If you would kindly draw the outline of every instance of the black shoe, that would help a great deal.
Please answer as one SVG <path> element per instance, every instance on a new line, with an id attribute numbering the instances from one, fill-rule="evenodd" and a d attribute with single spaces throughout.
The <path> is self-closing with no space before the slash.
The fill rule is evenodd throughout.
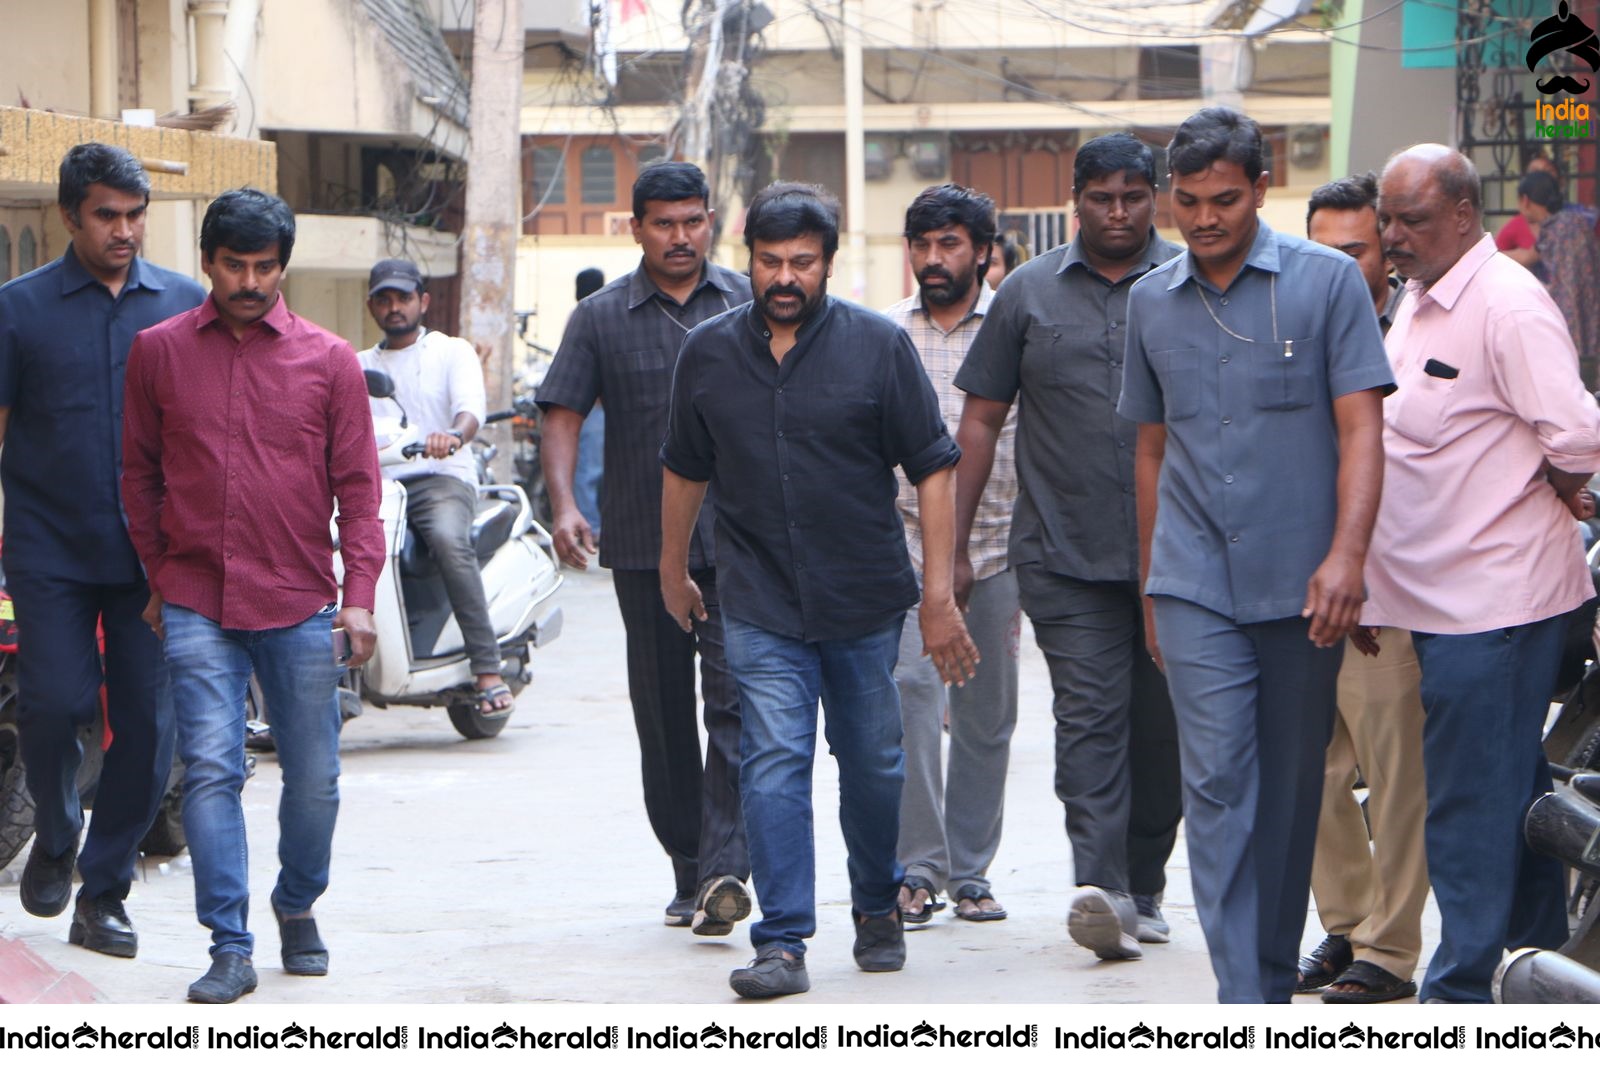
<path id="1" fill-rule="evenodd" d="M 670 927 L 686 927 L 691 925 L 696 908 L 696 893 L 692 891 L 685 893 L 679 893 L 665 908 L 664 923 Z"/>
<path id="2" fill-rule="evenodd" d="M 214 956 L 210 967 L 204 976 L 189 987 L 188 998 L 192 1003 L 221 1004 L 231 1003 L 257 989 L 257 977 L 249 957 L 235 952 L 221 952 Z"/>
<path id="3" fill-rule="evenodd" d="M 69 930 L 69 942 L 100 953 L 121 958 L 133 958 L 137 955 L 138 938 L 120 898 L 110 893 L 90 898 L 80 891 Z"/>
<path id="4" fill-rule="evenodd" d="M 709 879 L 700 890 L 699 901 L 691 922 L 692 933 L 701 936 L 723 936 L 732 932 L 735 924 L 751 913 L 751 900 L 740 880 L 731 874 Z"/>
<path id="5" fill-rule="evenodd" d="M 1345 935 L 1330 934 L 1309 954 L 1299 959 L 1297 983 L 1294 993 L 1299 994 L 1314 992 L 1334 983 L 1338 976 L 1354 962 L 1353 949 Z"/>
<path id="6" fill-rule="evenodd" d="M 786 958 L 784 949 L 779 944 L 769 944 L 759 949 L 756 957 L 749 966 L 733 970 L 730 976 L 730 986 L 741 998 L 762 999 L 807 992 L 811 988 L 803 956 L 793 959 Z"/>
<path id="7" fill-rule="evenodd" d="M 898 908 L 886 916 L 865 916 L 851 910 L 856 925 L 853 952 L 859 968 L 870 972 L 886 972 L 902 970 L 905 962 L 906 954 L 902 921 Z"/>
<path id="8" fill-rule="evenodd" d="M 321 939 L 314 917 L 286 918 L 274 908 L 280 936 L 281 958 L 284 971 L 289 974 L 301 976 L 325 976 L 329 971 L 329 953 Z"/>
<path id="9" fill-rule="evenodd" d="M 53 858 L 45 855 L 36 837 L 25 866 L 19 889 L 21 903 L 26 911 L 35 916 L 46 918 L 59 916 L 72 900 L 71 885 L 77 857 L 78 840 L 63 855 Z"/>

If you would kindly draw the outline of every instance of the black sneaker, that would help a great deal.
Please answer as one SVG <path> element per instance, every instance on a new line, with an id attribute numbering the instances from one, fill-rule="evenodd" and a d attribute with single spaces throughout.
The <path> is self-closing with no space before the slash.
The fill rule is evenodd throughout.
<path id="1" fill-rule="evenodd" d="M 91 899 L 80 891 L 69 930 L 69 942 L 100 953 L 121 958 L 133 958 L 137 955 L 138 938 L 125 909 L 122 899 L 109 893 Z"/>
<path id="2" fill-rule="evenodd" d="M 867 972 L 888 972 L 901 970 L 905 964 L 906 954 L 902 919 L 898 908 L 885 916 L 865 916 L 852 910 L 852 915 L 855 921 L 855 939 L 853 951 L 858 967 Z"/>
<path id="3" fill-rule="evenodd" d="M 257 989 L 257 977 L 250 958 L 235 952 L 220 952 L 213 959 L 210 967 L 204 976 L 189 986 L 188 998 L 191 1002 L 213 1004 L 231 1003 Z"/>
<path id="4" fill-rule="evenodd" d="M 751 900 L 740 880 L 732 875 L 724 875 L 706 881 L 698 896 L 698 903 L 690 924 L 692 933 L 701 936 L 723 936 L 732 932 L 735 924 L 751 913 Z"/>
<path id="5" fill-rule="evenodd" d="M 60 856 L 52 857 L 45 855 L 39 841 L 36 837 L 24 868 L 19 889 L 20 900 L 25 910 L 38 917 L 47 918 L 60 915 L 72 900 L 71 885 L 77 857 L 78 841 L 74 840 L 73 845 Z"/>
<path id="6" fill-rule="evenodd" d="M 1157 895 L 1133 894 L 1132 898 L 1137 912 L 1137 926 L 1136 937 L 1139 942 L 1162 944 L 1170 942 L 1170 927 L 1160 909 L 1161 897 Z"/>
<path id="7" fill-rule="evenodd" d="M 769 944 L 759 949 L 756 957 L 748 966 L 734 970 L 730 976 L 730 986 L 736 994 L 743 998 L 762 999 L 809 992 L 810 984 L 803 956 L 792 959 L 786 957 L 784 948 L 778 944 Z"/>

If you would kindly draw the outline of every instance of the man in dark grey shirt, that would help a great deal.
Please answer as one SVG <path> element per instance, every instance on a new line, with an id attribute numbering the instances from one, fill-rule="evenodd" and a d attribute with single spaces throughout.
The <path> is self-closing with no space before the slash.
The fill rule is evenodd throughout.
<path id="1" fill-rule="evenodd" d="M 826 740 L 839 762 L 841 818 L 848 853 L 857 965 L 868 971 L 899 971 L 906 957 L 897 898 L 903 872 L 895 857 L 903 770 L 900 705 L 893 677 L 904 614 L 919 597 L 896 504 L 896 465 L 918 489 L 924 537 L 923 645 L 947 682 L 965 682 L 978 658 L 952 597 L 953 469 L 960 453 L 946 431 L 935 394 L 907 334 L 880 314 L 827 296 L 826 281 L 838 241 L 837 202 L 816 187 L 780 182 L 758 193 L 747 210 L 745 233 L 757 301 L 692 330 L 676 369 L 668 433 L 664 444 L 662 594 L 669 612 L 685 630 L 704 616 L 703 591 L 687 570 L 690 533 L 710 482 L 717 493 L 718 578 L 724 598 L 728 663 L 740 689 L 743 718 L 742 790 L 755 881 L 764 917 L 750 931 L 758 958 L 729 977 L 741 997 L 772 997 L 809 989 L 803 954 L 816 925 L 811 792 L 818 700 L 826 705 Z"/>
<path id="2" fill-rule="evenodd" d="M 1019 489 L 1008 550 L 1023 603 L 1051 672 L 1056 726 L 1056 792 L 1064 805 L 1078 892 L 1070 908 L 1068 928 L 1073 939 L 1107 960 L 1139 958 L 1139 942 L 1166 942 L 1170 933 L 1158 906 L 1181 812 L 1177 742 L 1165 681 L 1144 647 L 1138 568 L 1133 459 L 1136 426 L 1114 412 L 1120 390 L 1128 292 L 1137 278 L 1181 251 L 1154 233 L 1155 175 L 1151 150 L 1129 134 L 1112 134 L 1090 140 L 1075 155 L 1073 188 L 1081 230 L 1073 242 L 1034 258 L 1006 278 L 955 381 L 967 393 L 958 436 L 964 455 L 958 470 L 957 597 L 970 587 L 972 569 L 966 558 L 968 535 L 1007 412 L 1020 395 L 1017 459 Z"/>
<path id="3" fill-rule="evenodd" d="M 749 913 L 749 861 L 739 794 L 739 701 L 725 662 L 709 513 L 694 532 L 688 563 L 705 596 L 708 617 L 687 634 L 672 624 L 661 603 L 659 582 L 661 473 L 658 451 L 665 432 L 671 378 L 683 338 L 692 327 L 751 298 L 746 277 L 705 261 L 713 230 L 705 177 L 692 163 L 664 163 L 643 170 L 633 188 L 633 234 L 644 250 L 640 266 L 578 303 L 537 399 L 545 411 L 541 458 L 554 514 L 553 538 L 562 562 L 583 570 L 596 547 L 589 524 L 575 504 L 573 481 L 581 425 L 601 396 L 608 414 L 601 502 L 605 535 L 599 547 L 599 565 L 613 569 L 613 581 L 626 632 L 629 688 L 640 745 L 644 798 L 652 828 L 674 864 L 675 890 L 665 921 L 703 935 L 723 935 Z M 697 727 L 694 663 L 699 653 L 707 747 L 703 764 Z"/>

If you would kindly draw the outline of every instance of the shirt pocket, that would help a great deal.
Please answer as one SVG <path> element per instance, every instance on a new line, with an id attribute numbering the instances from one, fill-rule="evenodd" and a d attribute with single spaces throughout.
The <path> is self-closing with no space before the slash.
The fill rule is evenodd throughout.
<path id="1" fill-rule="evenodd" d="M 1162 389 L 1165 419 L 1169 422 L 1185 420 L 1198 414 L 1200 407 L 1200 350 L 1192 348 L 1156 350 L 1149 353 L 1149 361 Z"/>
<path id="2" fill-rule="evenodd" d="M 1260 410 L 1286 411 L 1309 407 L 1316 395 L 1316 372 L 1323 362 L 1318 358 L 1319 348 L 1317 337 L 1306 337 L 1283 342 L 1254 342 L 1250 344 L 1250 369 L 1255 406 Z"/>
<path id="3" fill-rule="evenodd" d="M 1089 327 L 1085 324 L 1071 322 L 1036 323 L 1026 330 L 1021 370 L 1023 382 L 1035 386 L 1060 386 L 1073 384 L 1075 374 L 1082 376 L 1081 365 L 1091 362 L 1080 355 L 1075 359 L 1071 349 L 1075 342 L 1081 344 Z"/>
<path id="4" fill-rule="evenodd" d="M 1399 434 L 1421 445 L 1432 447 L 1438 444 L 1445 419 L 1450 410 L 1457 379 L 1447 379 L 1421 373 L 1408 378 L 1384 404 L 1385 422 Z"/>
<path id="5" fill-rule="evenodd" d="M 675 358 L 675 353 L 658 348 L 623 353 L 617 364 L 616 381 L 606 385 L 615 385 L 615 390 L 604 390 L 602 399 L 607 406 L 619 411 L 637 411 L 663 407 L 668 403 Z"/>

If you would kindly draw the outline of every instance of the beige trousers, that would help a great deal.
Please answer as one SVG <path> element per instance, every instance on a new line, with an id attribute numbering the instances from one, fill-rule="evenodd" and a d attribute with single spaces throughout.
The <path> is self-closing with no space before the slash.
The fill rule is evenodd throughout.
<path id="1" fill-rule="evenodd" d="M 1413 975 L 1421 948 L 1420 920 L 1429 888 L 1424 843 L 1426 804 L 1422 751 L 1423 711 L 1420 696 L 1420 670 L 1408 631 L 1384 627 L 1379 633 L 1380 655 L 1368 658 L 1348 644 L 1338 682 L 1338 711 L 1326 761 L 1324 788 L 1312 874 L 1312 889 L 1322 925 L 1329 934 L 1343 934 L 1350 938 L 1356 959 L 1371 962 L 1406 980 Z M 1351 792 L 1358 766 L 1367 784 L 1370 836 L 1359 804 Z"/>

